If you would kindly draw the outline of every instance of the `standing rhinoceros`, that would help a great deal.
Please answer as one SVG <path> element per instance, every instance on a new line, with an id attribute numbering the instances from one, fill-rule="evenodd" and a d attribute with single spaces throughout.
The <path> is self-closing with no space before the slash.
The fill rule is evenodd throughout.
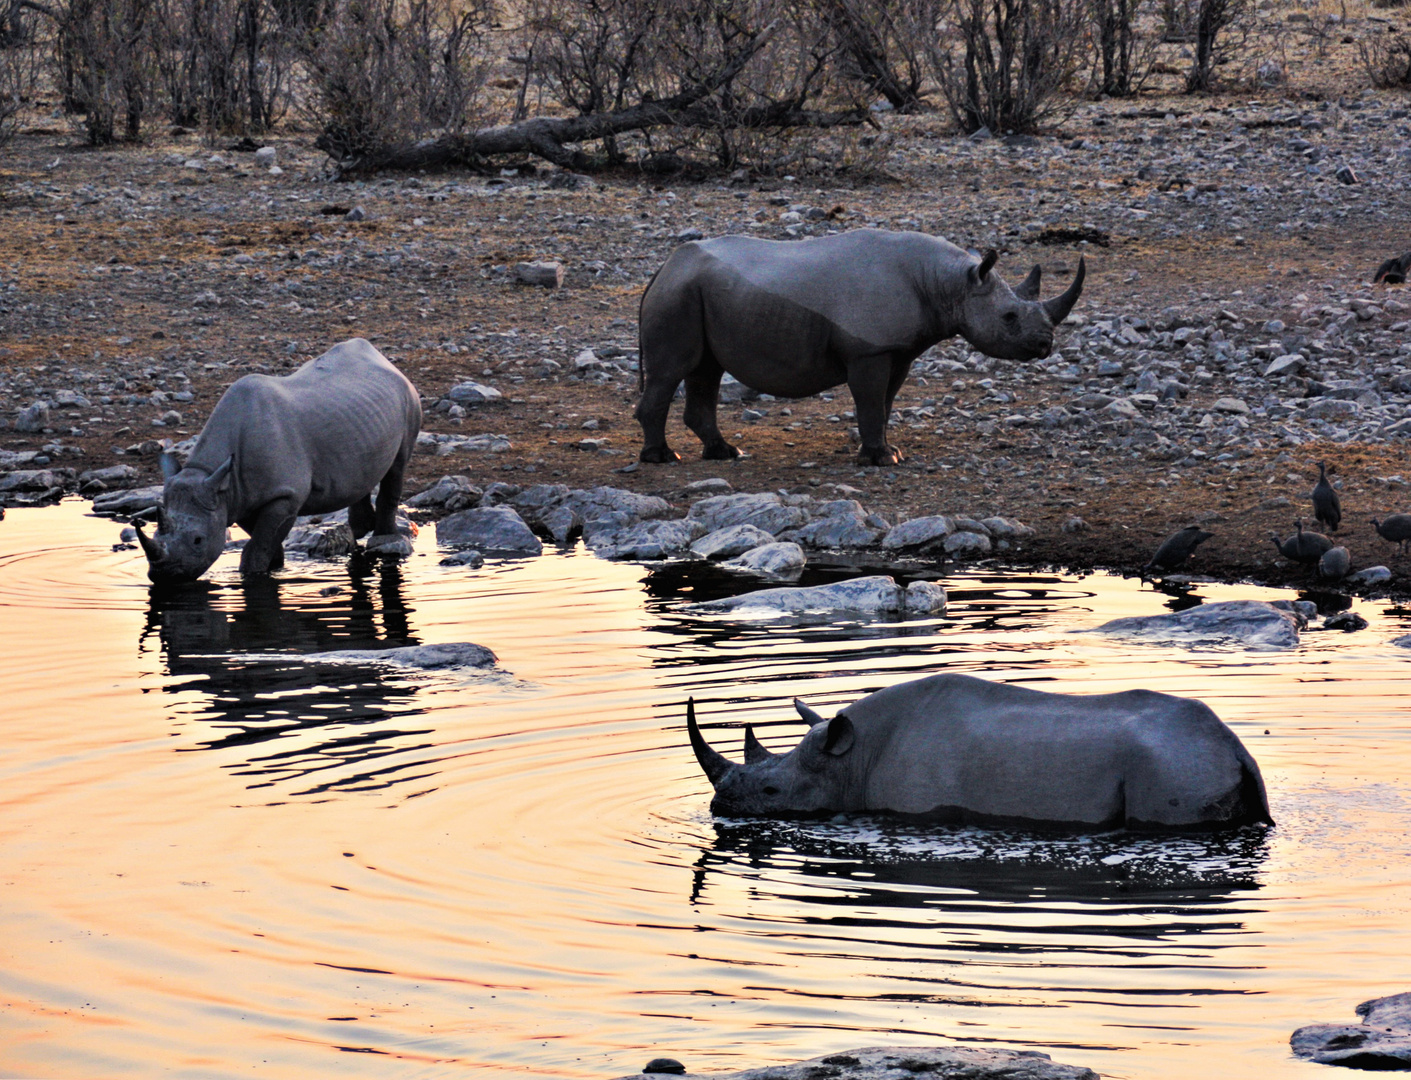
<path id="1" fill-rule="evenodd" d="M 1040 269 L 1037 265 L 1015 291 L 992 272 L 997 256 L 993 250 L 979 258 L 944 240 L 920 233 L 862 229 L 791 243 L 731 235 L 678 246 L 649 284 L 640 307 L 640 401 L 635 414 L 644 429 L 643 462 L 667 462 L 680 458 L 666 443 L 665 426 L 670 404 L 683 378 L 686 384 L 685 423 L 703 441 L 705 459 L 735 458 L 740 452 L 721 437 L 716 418 L 717 391 L 724 371 L 755 390 L 781 397 L 805 397 L 846 382 L 853 396 L 861 439 L 860 464 L 884 465 L 902 460 L 898 450 L 887 443 L 886 431 L 893 401 L 915 358 L 940 340 L 960 335 L 988 356 L 1024 360 L 1049 356 L 1055 329 L 1080 298 L 1085 271 L 1083 259 L 1071 286 L 1059 296 L 1039 303 Z"/>
<path id="2" fill-rule="evenodd" d="M 193 580 L 205 572 L 221 553 L 229 524 L 238 523 L 250 536 L 240 562 L 241 573 L 264 574 L 283 565 L 283 542 L 297 516 L 350 508 L 349 523 L 354 535 L 393 533 L 405 467 L 413 451 L 422 421 L 419 395 L 408 379 L 368 342 L 359 338 L 341 343 L 288 376 L 246 375 L 228 389 L 212 412 L 185 467 L 178 471 L 164 458 L 167 477 L 157 533 L 150 539 L 138 528 L 153 582 Z M 378 491 L 375 511 L 370 493 Z"/>
<path id="3" fill-rule="evenodd" d="M 1143 690 L 1087 696 L 1050 693 L 949 673 L 907 682 L 867 695 L 827 721 L 797 701 L 800 714 L 813 726 L 788 754 L 771 754 L 746 728 L 744 764 L 734 764 L 706 744 L 689 705 L 687 722 L 694 753 L 716 790 L 710 809 L 721 816 L 775 816 L 886 811 L 963 823 L 1029 823 L 1082 829 L 1227 827 L 1271 821 L 1259 768 L 1235 734 L 1201 702 Z"/>

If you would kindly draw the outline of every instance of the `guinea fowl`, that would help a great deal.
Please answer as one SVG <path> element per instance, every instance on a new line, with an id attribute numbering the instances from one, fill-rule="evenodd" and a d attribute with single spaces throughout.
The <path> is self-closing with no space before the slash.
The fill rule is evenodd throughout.
<path id="1" fill-rule="evenodd" d="M 1314 516 L 1320 525 L 1327 525 L 1329 533 L 1338 531 L 1338 522 L 1342 520 L 1342 501 L 1338 496 L 1338 490 L 1328 483 L 1328 466 L 1323 462 L 1318 462 L 1318 481 L 1309 495 L 1314 501 Z"/>
<path id="2" fill-rule="evenodd" d="M 1405 554 L 1407 541 L 1411 539 L 1411 515 L 1405 514 L 1393 514 L 1382 520 L 1375 518 L 1369 519 L 1371 523 L 1382 538 L 1400 544 L 1401 553 Z"/>
<path id="3" fill-rule="evenodd" d="M 1295 521 L 1296 533 L 1281 541 L 1276 534 L 1270 533 L 1271 538 L 1282 555 L 1287 558 L 1300 563 L 1315 564 L 1319 562 L 1324 553 L 1333 547 L 1331 540 L 1323 534 L 1305 531 L 1301 520 Z"/>
<path id="4" fill-rule="evenodd" d="M 1316 520 L 1331 531 L 1337 531 L 1342 514 L 1339 494 L 1327 479 L 1325 462 L 1318 462 L 1319 478 L 1311 493 Z"/>
<path id="5" fill-rule="evenodd" d="M 1318 575 L 1323 578 L 1334 580 L 1339 580 L 1345 577 L 1350 569 L 1350 554 L 1347 548 L 1342 546 L 1334 546 L 1323 554 L 1318 564 Z"/>
<path id="6" fill-rule="evenodd" d="M 1213 537 L 1213 533 L 1201 529 L 1192 524 L 1172 534 L 1162 543 L 1143 570 L 1145 572 L 1155 569 L 1174 570 L 1184 566 L 1201 543 Z"/>

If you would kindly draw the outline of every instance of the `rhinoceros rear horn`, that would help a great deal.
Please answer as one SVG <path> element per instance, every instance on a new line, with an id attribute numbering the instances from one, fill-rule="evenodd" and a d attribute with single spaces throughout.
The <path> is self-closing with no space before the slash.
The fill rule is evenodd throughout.
<path id="1" fill-rule="evenodd" d="M 744 748 L 744 755 L 746 764 L 753 764 L 771 759 L 776 756 L 757 739 L 752 726 L 747 725 L 745 729 Z"/>
<path id="2" fill-rule="evenodd" d="M 1072 283 L 1063 293 L 1041 303 L 1052 324 L 1056 326 L 1066 318 L 1080 297 L 1085 276 L 1085 259 L 1080 257 L 1079 267 Z"/>
<path id="3" fill-rule="evenodd" d="M 794 705 L 801 718 L 811 726 L 826 722 L 821 715 L 796 698 L 794 701 Z"/>
<path id="4" fill-rule="evenodd" d="M 1038 301 L 1040 294 L 1042 272 L 1040 264 L 1035 264 L 1024 281 L 1014 289 L 1014 295 L 1020 299 L 1030 301 Z"/>
<path id="5" fill-rule="evenodd" d="M 714 787 L 734 765 L 729 760 L 709 746 L 703 738 L 696 721 L 693 699 L 688 699 L 687 718 L 687 728 L 691 744 L 697 760 Z"/>

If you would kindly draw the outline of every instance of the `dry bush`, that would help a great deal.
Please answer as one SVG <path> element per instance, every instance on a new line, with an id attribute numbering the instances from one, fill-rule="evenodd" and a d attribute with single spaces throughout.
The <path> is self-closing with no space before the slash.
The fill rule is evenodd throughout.
<path id="1" fill-rule="evenodd" d="M 839 45 L 839 63 L 842 76 L 859 83 L 887 101 L 896 112 L 906 113 L 924 111 L 923 88 L 926 77 L 926 44 L 937 35 L 941 0 L 816 0 L 816 11 Z"/>
<path id="2" fill-rule="evenodd" d="M 0 0 L 0 147 L 8 142 L 15 134 L 16 118 L 23 106 L 34 97 L 41 74 L 41 51 L 32 13 L 25 12 L 17 3 Z"/>
<path id="3" fill-rule="evenodd" d="M 300 28 L 283 25 L 278 7 L 267 0 L 157 0 L 159 14 L 154 30 L 156 63 L 171 119 L 177 123 L 203 126 L 209 134 L 267 131 L 286 111 L 289 97 L 291 41 Z"/>
<path id="4" fill-rule="evenodd" d="M 1254 12 L 1252 0 L 1199 0 L 1194 19 L 1194 58 L 1186 79 L 1185 88 L 1187 92 L 1205 92 L 1214 89 L 1214 68 L 1230 59 L 1247 37 Z"/>
<path id="5" fill-rule="evenodd" d="M 1359 57 L 1372 85 L 1381 89 L 1411 89 L 1411 40 L 1398 33 L 1382 33 L 1363 37 L 1358 44 Z"/>
<path id="6" fill-rule="evenodd" d="M 117 141 L 120 120 L 124 139 L 139 139 L 142 120 L 149 107 L 153 84 L 154 62 L 151 31 L 155 13 L 154 0 L 70 0 L 57 11 L 56 57 L 61 88 L 69 111 L 83 114 L 82 129 L 90 145 L 104 145 Z"/>
<path id="7" fill-rule="evenodd" d="M 1090 0 L 1094 54 L 1092 81 L 1094 92 L 1111 97 L 1126 97 L 1138 93 L 1150 77 L 1162 36 L 1143 28 L 1143 5 L 1141 0 Z"/>
<path id="8" fill-rule="evenodd" d="M 1067 105 L 1061 90 L 1081 68 L 1087 43 L 1087 14 L 1083 0 L 947 0 L 946 32 L 930 46 L 930 61 L 956 123 L 968 134 L 986 127 L 996 133 L 1028 133 Z"/>
<path id="9" fill-rule="evenodd" d="M 338 162 L 417 141 L 433 134 L 459 134 L 477 123 L 474 111 L 491 62 L 484 37 L 493 17 L 490 0 L 471 0 L 465 7 L 448 0 L 338 0 L 322 25 L 308 30 L 301 49 L 311 89 L 306 108 L 323 130 L 316 144 Z"/>

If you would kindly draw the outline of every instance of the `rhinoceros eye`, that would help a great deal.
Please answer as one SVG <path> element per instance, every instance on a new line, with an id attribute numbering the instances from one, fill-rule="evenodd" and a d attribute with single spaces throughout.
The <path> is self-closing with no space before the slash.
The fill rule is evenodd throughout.
<path id="1" fill-rule="evenodd" d="M 203 543 L 203 536 L 197 535 L 193 537 L 193 546 L 200 547 Z"/>
<path id="2" fill-rule="evenodd" d="M 1003 320 L 1006 324 L 1011 325 L 1018 323 L 1019 319 L 1018 315 L 1013 312 L 1008 312 L 1003 315 Z"/>
<path id="3" fill-rule="evenodd" d="M 770 785 L 765 785 L 762 790 L 765 795 L 775 795 L 779 794 L 779 789 L 777 787 Z"/>

